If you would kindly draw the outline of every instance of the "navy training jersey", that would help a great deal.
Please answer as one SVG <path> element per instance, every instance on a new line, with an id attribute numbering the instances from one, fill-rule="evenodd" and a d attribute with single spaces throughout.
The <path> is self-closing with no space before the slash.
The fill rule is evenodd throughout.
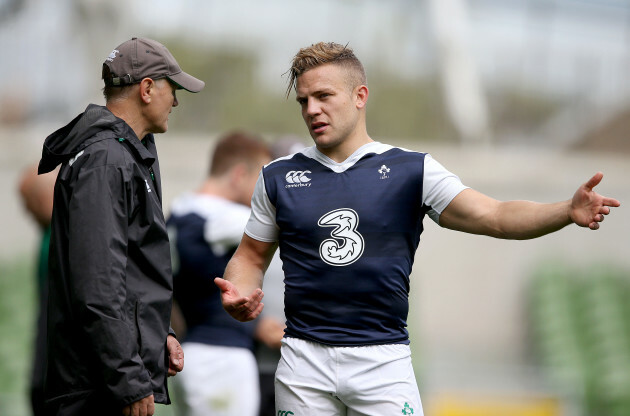
<path id="1" fill-rule="evenodd" d="M 287 320 L 286 335 L 331 345 L 344 346 L 397 343 L 408 343 L 407 325 L 409 280 L 415 254 L 423 228 L 422 219 L 427 212 L 435 220 L 455 196 L 465 188 L 457 177 L 449 172 L 427 154 L 409 151 L 376 142 L 372 142 L 361 147 L 343 163 L 336 163 L 313 147 L 285 158 L 279 159 L 263 167 L 252 201 L 252 212 L 245 231 L 250 237 L 262 241 L 278 241 L 285 277 L 285 312 Z"/>
<path id="2" fill-rule="evenodd" d="M 222 277 L 228 262 L 236 249 L 242 237 L 244 228 L 250 213 L 250 208 L 222 198 L 200 193 L 185 193 L 174 200 L 167 226 L 172 247 L 174 278 L 174 296 L 183 314 L 187 329 L 184 341 L 215 345 L 253 349 L 254 322 L 240 322 L 231 317 L 223 308 L 220 295 L 220 291 L 214 282 L 214 277 Z"/>

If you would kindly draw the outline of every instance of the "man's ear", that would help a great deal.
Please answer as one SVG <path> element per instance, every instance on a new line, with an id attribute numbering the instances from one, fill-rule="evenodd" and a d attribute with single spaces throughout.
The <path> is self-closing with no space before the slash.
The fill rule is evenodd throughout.
<path id="1" fill-rule="evenodd" d="M 366 85 L 361 85 L 355 88 L 355 103 L 358 109 L 361 109 L 365 107 L 367 103 L 369 94 L 369 91 Z"/>
<path id="2" fill-rule="evenodd" d="M 151 97 L 154 87 L 155 89 L 155 81 L 150 78 L 144 78 L 140 83 L 140 96 L 142 101 L 146 104 L 150 104 L 152 97 Z"/>

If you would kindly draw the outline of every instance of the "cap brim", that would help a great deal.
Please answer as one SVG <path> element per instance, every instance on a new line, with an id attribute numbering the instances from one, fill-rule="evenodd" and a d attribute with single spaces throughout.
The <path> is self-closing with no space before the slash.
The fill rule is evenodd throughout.
<path id="1" fill-rule="evenodd" d="M 202 81 L 182 71 L 176 74 L 168 75 L 167 74 L 167 78 L 176 84 L 181 88 L 194 93 L 200 92 L 205 86 L 205 82 Z"/>

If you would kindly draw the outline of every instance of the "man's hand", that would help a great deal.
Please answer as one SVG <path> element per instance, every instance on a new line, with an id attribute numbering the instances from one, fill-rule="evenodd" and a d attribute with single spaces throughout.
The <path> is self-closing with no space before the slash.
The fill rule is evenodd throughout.
<path id="1" fill-rule="evenodd" d="M 241 296 L 237 288 L 229 281 L 217 277 L 214 281 L 221 291 L 221 298 L 224 309 L 234 318 L 242 322 L 253 320 L 260 314 L 264 306 L 261 302 L 264 295 L 262 290 L 258 288 L 248 297 Z"/>
<path id="2" fill-rule="evenodd" d="M 151 395 L 124 407 L 121 413 L 125 416 L 150 416 L 154 415 L 155 409 L 154 401 L 154 397 L 155 396 Z"/>
<path id="3" fill-rule="evenodd" d="M 593 188 L 599 184 L 603 177 L 603 173 L 598 172 L 588 181 L 579 188 L 574 195 L 570 205 L 569 214 L 570 219 L 576 224 L 583 227 L 588 227 L 593 230 L 597 230 L 606 215 L 610 213 L 610 207 L 619 207 L 621 203 L 617 200 L 612 198 L 607 198 L 600 195 L 593 191 Z"/>
<path id="4" fill-rule="evenodd" d="M 171 335 L 167 335 L 167 348 L 169 356 L 169 361 L 168 376 L 175 376 L 177 373 L 182 371 L 184 367 L 184 355 L 183 350 L 180 344 L 176 338 Z"/>

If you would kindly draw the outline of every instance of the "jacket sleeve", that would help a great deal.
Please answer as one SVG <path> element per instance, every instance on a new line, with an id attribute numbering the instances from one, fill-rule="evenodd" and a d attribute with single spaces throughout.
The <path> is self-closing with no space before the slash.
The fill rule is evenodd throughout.
<path id="1" fill-rule="evenodd" d="M 90 348 L 95 354 L 98 369 L 103 376 L 103 382 L 115 400 L 123 406 L 152 394 L 150 376 L 139 355 L 138 335 L 135 324 L 133 307 L 125 307 L 127 296 L 126 273 L 128 242 L 128 220 L 129 200 L 132 196 L 130 179 L 123 168 L 113 165 L 81 169 L 75 182 L 69 208 L 69 235 L 70 285 L 73 307 Z"/>

